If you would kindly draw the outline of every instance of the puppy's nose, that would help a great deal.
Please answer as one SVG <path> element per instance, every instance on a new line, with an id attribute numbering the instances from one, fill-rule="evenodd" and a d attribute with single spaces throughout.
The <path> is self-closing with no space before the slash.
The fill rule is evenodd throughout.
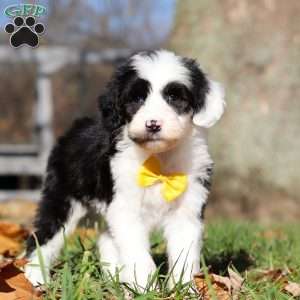
<path id="1" fill-rule="evenodd" d="M 147 120 L 145 124 L 145 125 L 147 132 L 151 133 L 155 133 L 160 131 L 161 130 L 162 122 L 157 120 Z"/>

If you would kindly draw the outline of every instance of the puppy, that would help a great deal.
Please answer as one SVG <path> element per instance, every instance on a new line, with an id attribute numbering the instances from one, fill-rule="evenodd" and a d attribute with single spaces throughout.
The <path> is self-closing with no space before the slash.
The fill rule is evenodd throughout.
<path id="1" fill-rule="evenodd" d="M 94 210 L 103 216 L 108 224 L 107 229 L 100 237 L 98 243 L 101 260 L 107 263 L 109 271 L 114 273 L 119 267 L 121 280 L 128 283 L 137 283 L 141 286 L 145 286 L 149 276 L 155 271 L 156 266 L 150 254 L 149 234 L 154 229 L 161 228 L 167 243 L 168 265 L 173 271 L 174 282 L 178 281 L 183 271 L 183 281 L 189 281 L 199 270 L 199 261 L 203 228 L 203 213 L 209 191 L 212 162 L 208 152 L 205 131 L 219 120 L 224 110 L 224 97 L 222 88 L 219 84 L 208 79 L 194 60 L 178 56 L 165 50 L 138 53 L 130 58 L 116 70 L 104 93 L 99 100 L 99 115 L 96 119 L 84 118 L 76 121 L 68 132 L 59 139 L 49 158 L 42 196 L 35 222 L 36 234 L 47 272 L 64 244 L 64 236 L 72 233 L 78 222 L 90 210 Z M 32 265 L 28 265 L 25 271 L 27 276 L 33 284 L 44 283 L 37 254 L 35 238 L 30 237 L 27 244 L 27 255 Z"/>

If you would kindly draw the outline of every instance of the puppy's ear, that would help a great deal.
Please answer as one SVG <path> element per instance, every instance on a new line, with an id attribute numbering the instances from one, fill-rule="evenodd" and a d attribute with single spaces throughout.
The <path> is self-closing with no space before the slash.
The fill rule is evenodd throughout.
<path id="1" fill-rule="evenodd" d="M 122 121 L 120 111 L 119 113 L 118 101 L 117 88 L 114 83 L 115 82 L 110 82 L 107 87 L 104 94 L 101 95 L 98 99 L 98 105 L 100 113 L 101 120 L 102 122 L 104 127 L 111 131 L 113 131 L 118 128 L 122 125 Z"/>
<path id="2" fill-rule="evenodd" d="M 194 114 L 193 118 L 193 122 L 196 126 L 208 128 L 214 125 L 221 117 L 225 109 L 224 90 L 220 83 L 214 81 L 208 80 L 208 89 L 204 97 L 204 101 L 203 105 L 198 112 Z"/>
<path id="3" fill-rule="evenodd" d="M 131 66 L 131 61 L 132 60 L 128 59 L 116 69 L 111 79 L 108 83 L 106 87 L 105 91 L 103 95 L 99 97 L 98 104 L 100 114 L 103 124 L 108 130 L 113 131 L 119 128 L 124 125 L 125 121 L 122 110 L 122 99 L 121 99 L 123 92 L 126 88 L 129 81 L 134 76 L 135 72 Z"/>

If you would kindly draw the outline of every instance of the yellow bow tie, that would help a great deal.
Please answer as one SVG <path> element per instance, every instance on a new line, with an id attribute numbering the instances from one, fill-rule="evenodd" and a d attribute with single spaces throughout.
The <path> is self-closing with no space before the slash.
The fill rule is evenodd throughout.
<path id="1" fill-rule="evenodd" d="M 140 168 L 138 174 L 137 180 L 139 186 L 143 187 L 147 187 L 152 185 L 159 181 L 163 183 L 161 192 L 164 198 L 168 203 L 174 200 L 179 196 L 186 190 L 187 186 L 187 175 L 181 173 L 177 173 L 166 175 L 161 174 L 160 162 L 153 155 L 146 160 Z"/>

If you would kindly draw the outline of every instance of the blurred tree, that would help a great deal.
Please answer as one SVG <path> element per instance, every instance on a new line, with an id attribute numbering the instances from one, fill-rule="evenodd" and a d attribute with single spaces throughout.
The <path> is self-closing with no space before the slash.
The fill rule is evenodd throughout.
<path id="1" fill-rule="evenodd" d="M 46 30 L 40 41 L 40 45 L 63 46 L 69 46 L 75 49 L 80 49 L 84 53 L 91 51 L 98 51 L 109 48 L 130 48 L 134 50 L 159 47 L 169 32 L 171 21 L 172 10 L 174 0 L 153 1 L 149 0 L 122 0 L 106 1 L 90 0 L 85 1 L 77 0 L 42 0 L 38 3 L 47 6 L 47 15 L 39 20 L 45 24 Z M 66 66 L 53 75 L 54 119 L 54 127 L 57 135 L 62 134 L 75 117 L 95 113 L 96 100 L 111 75 L 114 66 L 110 64 L 85 65 L 83 58 L 79 63 Z M 36 73 L 34 65 L 21 65 L 17 66 L 10 63 L 5 64 L 1 63 L 0 68 L 0 104 L 4 107 L 0 112 L 0 143 L 30 143 L 33 123 L 32 116 Z M 8 36 L 3 30 L 0 34 L 0 43 L 8 47 Z M 6 6 L 10 4 L 8 0 L 0 1 L 0 10 L 3 11 Z M 4 23 L 8 21 L 4 15 L 0 19 Z M 30 3 L 35 4 L 37 1 L 31 0 Z M 157 31 L 157 22 L 161 25 Z M 67 113 L 68 118 L 64 118 Z"/>
<path id="2" fill-rule="evenodd" d="M 275 0 L 252 1 L 246 0 L 203 0 L 199 1 L 187 0 L 177 2 L 177 11 L 176 22 L 169 45 L 181 54 L 197 58 L 206 72 L 215 79 L 224 83 L 227 94 L 227 111 L 222 121 L 211 131 L 210 140 L 216 162 L 215 187 L 219 193 L 218 198 L 226 198 L 231 202 L 234 198 L 243 199 L 243 209 L 248 211 L 261 201 L 268 203 L 270 212 L 275 204 L 275 191 L 279 199 L 277 213 L 283 212 L 287 204 L 283 199 L 300 199 L 300 157 L 299 153 L 300 145 L 299 133 L 300 125 L 300 86 L 299 82 L 300 72 L 300 17 L 300 0 L 285 1 Z M 299 206 L 291 206 L 290 212 L 299 211 Z"/>
<path id="3" fill-rule="evenodd" d="M 76 45 L 82 47 L 104 48 L 105 47 L 128 47 L 138 49 L 154 47 L 161 43 L 168 33 L 168 26 L 164 29 L 157 31 L 156 17 L 161 5 L 160 1 L 143 0 L 143 1 L 136 0 L 92 1 L 68 0 L 59 0 L 55 1 L 49 1 L 49 10 L 47 16 L 47 39 L 48 43 L 57 44 L 65 44 Z"/>

